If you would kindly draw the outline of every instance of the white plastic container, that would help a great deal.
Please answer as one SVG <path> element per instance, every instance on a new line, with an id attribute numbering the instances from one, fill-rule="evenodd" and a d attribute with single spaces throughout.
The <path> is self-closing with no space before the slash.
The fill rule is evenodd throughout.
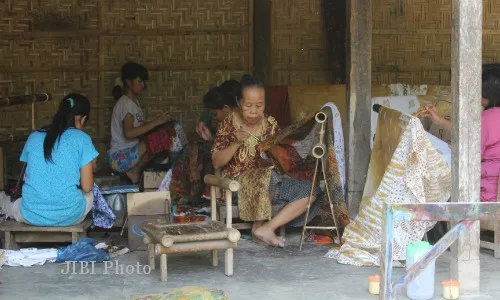
<path id="1" fill-rule="evenodd" d="M 428 300 L 434 298 L 434 291 L 435 265 L 435 260 L 424 269 L 420 273 L 413 281 L 408 284 L 407 289 L 407 294 L 408 298 L 415 300 Z M 428 242 L 419 241 L 411 244 L 407 246 L 406 253 L 406 268 L 407 270 L 416 262 L 429 252 L 432 247 Z"/>

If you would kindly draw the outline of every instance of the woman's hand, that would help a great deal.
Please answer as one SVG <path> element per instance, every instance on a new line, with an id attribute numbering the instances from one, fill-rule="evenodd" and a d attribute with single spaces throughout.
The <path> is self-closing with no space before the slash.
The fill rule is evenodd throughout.
<path id="1" fill-rule="evenodd" d="M 203 140 L 207 141 L 211 141 L 213 140 L 213 136 L 209 129 L 208 128 L 203 122 L 199 122 L 196 128 L 196 132 Z"/>
<path id="2" fill-rule="evenodd" d="M 237 130 L 235 134 L 237 139 L 238 143 L 243 144 L 250 136 L 250 134 L 248 132 L 241 129 L 239 130 Z"/>
<path id="3" fill-rule="evenodd" d="M 430 104 L 426 105 L 424 110 L 421 114 L 422 117 L 426 117 L 431 119 L 433 123 L 440 125 L 444 125 L 442 124 L 447 121 L 446 120 L 437 110 L 436 108 L 433 104 Z"/>
<path id="4" fill-rule="evenodd" d="M 446 119 L 439 113 L 434 105 L 430 104 L 428 104 L 427 106 L 426 104 L 424 111 L 419 116 L 431 118 L 432 122 L 440 126 L 449 131 L 453 130 L 452 129 L 452 125 L 451 121 Z"/>
<path id="5" fill-rule="evenodd" d="M 170 114 L 166 112 L 163 112 L 155 121 L 155 123 L 158 125 L 162 125 L 168 122 L 172 121 L 172 118 Z"/>

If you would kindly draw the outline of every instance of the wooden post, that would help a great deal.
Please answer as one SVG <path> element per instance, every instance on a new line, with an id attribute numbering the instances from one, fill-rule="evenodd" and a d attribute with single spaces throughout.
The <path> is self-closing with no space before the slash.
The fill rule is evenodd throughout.
<path id="1" fill-rule="evenodd" d="M 380 292 L 380 299 L 390 299 L 392 295 L 392 274 L 393 258 L 392 254 L 393 248 L 393 232 L 394 228 L 393 211 L 392 207 L 389 207 L 387 203 L 383 203 L 383 214 L 385 215 L 382 221 L 382 229 L 381 252 L 380 269 L 381 273 Z"/>
<path id="2" fill-rule="evenodd" d="M 148 263 L 151 269 L 154 270 L 155 270 L 155 245 L 152 240 L 150 242 L 148 245 Z"/>
<path id="3" fill-rule="evenodd" d="M 372 23 L 371 0 L 350 0 L 348 6 L 349 26 L 348 36 L 350 45 L 347 46 L 348 60 L 347 93 L 348 123 L 348 134 L 347 153 L 348 157 L 347 178 L 347 192 L 349 210 L 351 217 L 357 216 L 368 169 L 370 154 L 370 127 L 371 111 L 370 107 L 371 93 L 371 60 L 372 38 Z"/>
<path id="4" fill-rule="evenodd" d="M 217 221 L 217 205 L 216 192 L 216 188 L 213 186 L 210 187 L 211 191 L 211 219 L 213 222 Z M 218 251 L 216 250 L 212 250 L 212 265 L 214 266 L 218 266 Z"/>
<path id="5" fill-rule="evenodd" d="M 249 74 L 252 74 L 254 70 L 254 2 L 253 0 L 249 0 L 248 3 L 248 13 L 249 11 L 248 17 L 249 27 L 248 36 L 249 36 L 248 40 L 249 44 L 248 53 L 248 70 Z"/>
<path id="6" fill-rule="evenodd" d="M 481 134 L 481 107 L 480 103 L 481 95 L 482 31 L 482 0 L 452 0 L 452 47 L 451 51 L 452 57 L 451 83 L 453 104 L 452 155 L 452 201 L 461 202 L 480 202 L 480 186 L 481 156 L 480 152 Z M 475 222 L 466 234 L 459 238 L 452 248 L 451 276 L 460 282 L 462 291 L 466 293 L 479 292 L 479 274 L 480 270 L 479 255 L 480 238 L 479 233 L 479 222 Z"/>
<path id="7" fill-rule="evenodd" d="M 7 184 L 6 167 L 4 152 L 4 145 L 0 145 L 0 189 L 3 190 L 7 188 Z"/>
<path id="8" fill-rule="evenodd" d="M 160 265 L 161 281 L 164 282 L 168 280 L 167 260 L 167 254 L 161 254 L 160 257 Z"/>

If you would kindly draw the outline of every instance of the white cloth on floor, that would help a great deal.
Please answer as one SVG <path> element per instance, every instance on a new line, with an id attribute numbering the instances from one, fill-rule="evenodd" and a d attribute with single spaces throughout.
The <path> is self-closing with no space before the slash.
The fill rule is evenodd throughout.
<path id="1" fill-rule="evenodd" d="M 55 262 L 57 257 L 57 249 L 46 249 L 28 248 L 18 250 L 0 250 L 6 256 L 5 265 L 10 266 L 20 266 L 27 267 L 37 265 L 42 265 L 48 262 Z"/>

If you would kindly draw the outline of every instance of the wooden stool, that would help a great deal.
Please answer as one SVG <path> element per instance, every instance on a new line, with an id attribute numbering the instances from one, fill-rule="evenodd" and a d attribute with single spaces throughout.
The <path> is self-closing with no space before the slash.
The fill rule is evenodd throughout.
<path id="1" fill-rule="evenodd" d="M 15 250 L 19 249 L 18 243 L 45 242 L 70 242 L 75 243 L 79 238 L 87 236 L 87 232 L 92 223 L 92 219 L 86 219 L 82 222 L 75 225 L 63 227 L 45 227 L 35 226 L 10 220 L 0 223 L 0 231 L 5 231 L 5 243 L 4 248 L 10 250 Z"/>
<path id="2" fill-rule="evenodd" d="M 143 224 L 142 229 L 145 234 L 143 241 L 148 245 L 149 266 L 155 270 L 155 256 L 160 256 L 161 281 L 167 281 L 167 255 L 175 253 L 192 252 L 212 250 L 212 266 L 218 266 L 218 250 L 225 249 L 225 274 L 230 277 L 233 273 L 233 248 L 237 248 L 237 243 L 240 238 L 240 232 L 232 227 L 232 215 L 231 203 L 232 193 L 238 191 L 240 185 L 236 181 L 225 179 L 221 179 L 213 175 L 207 175 L 205 178 L 205 183 L 211 185 L 211 192 L 212 196 L 211 205 L 211 220 L 206 222 L 177 224 L 156 224 L 148 222 Z M 225 190 L 227 223 L 217 221 L 217 214 L 215 191 L 217 187 Z"/>

